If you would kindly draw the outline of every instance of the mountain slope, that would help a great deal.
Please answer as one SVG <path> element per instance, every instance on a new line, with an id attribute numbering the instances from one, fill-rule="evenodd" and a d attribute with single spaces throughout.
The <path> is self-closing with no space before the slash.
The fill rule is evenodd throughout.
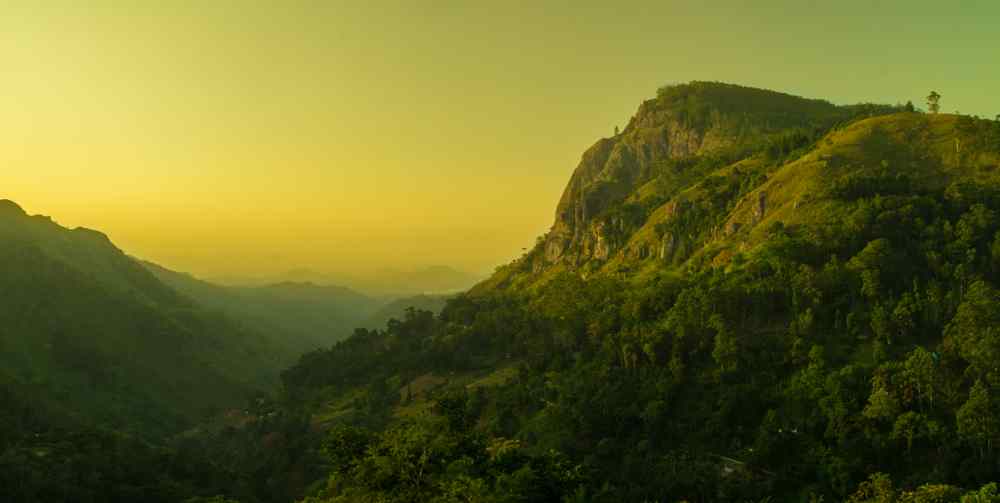
<path id="1" fill-rule="evenodd" d="M 644 102 L 621 134 L 601 140 L 585 152 L 558 204 L 555 223 L 545 240 L 545 261 L 578 264 L 592 259 L 605 260 L 621 246 L 620 235 L 626 231 L 639 212 L 662 208 L 673 191 L 683 188 L 683 178 L 690 179 L 692 174 L 678 171 L 695 171 L 694 177 L 705 176 L 706 162 L 685 167 L 682 161 L 698 158 L 719 162 L 740 160 L 744 154 L 783 133 L 794 132 L 807 135 L 870 111 L 861 107 L 838 107 L 822 100 L 810 100 L 776 92 L 718 83 L 696 82 L 691 84 L 662 88 L 657 98 Z M 657 187 L 646 184 L 658 179 L 666 186 L 660 194 L 637 193 L 641 188 L 654 192 Z M 636 207 L 615 211 L 627 201 Z"/>
<path id="2" fill-rule="evenodd" d="M 838 107 L 773 93 L 715 84 L 670 87 L 618 137 L 601 141 L 585 155 L 560 204 L 552 231 L 533 249 L 466 294 L 450 300 L 439 317 L 416 311 L 378 331 L 361 331 L 331 349 L 311 353 L 282 375 L 288 396 L 313 410 L 316 423 L 332 429 L 330 442 L 351 454 L 332 456 L 329 486 L 309 502 L 356 500 L 412 501 L 442 499 L 472 491 L 486 499 L 529 501 L 947 501 L 995 496 L 1000 417 L 997 326 L 1000 312 L 1000 123 L 953 115 L 927 115 L 878 106 Z M 643 118 L 662 103 L 664 116 L 651 115 L 650 137 L 641 137 Z M 561 469 L 552 473 L 531 454 L 548 453 Z M 762 107 L 739 97 L 773 97 Z"/>
<path id="3" fill-rule="evenodd" d="M 478 287 L 475 291 L 519 281 L 533 282 L 548 275 L 537 273 L 579 270 L 586 274 L 597 271 L 630 273 L 637 269 L 679 268 L 711 241 L 735 230 L 747 222 L 727 222 L 726 215 L 740 204 L 740 211 L 763 214 L 771 205 L 765 191 L 754 191 L 778 169 L 812 149 L 832 131 L 860 119 L 895 113 L 900 109 L 879 105 L 836 106 L 821 100 L 807 99 L 777 92 L 719 83 L 698 82 L 662 88 L 657 98 L 644 102 L 621 135 L 600 140 L 585 153 L 560 199 L 552 228 L 529 253 Z"/>
<path id="4" fill-rule="evenodd" d="M 4 299 L 0 306 L 0 359 L 10 376 L 42 390 L 85 422 L 154 436 L 174 431 L 209 412 L 240 405 L 247 396 L 273 379 L 281 354 L 259 334 L 233 324 L 228 318 L 201 308 L 172 290 L 94 231 L 64 229 L 44 217 L 30 217 L 8 200 L 0 204 L 0 289 Z"/>

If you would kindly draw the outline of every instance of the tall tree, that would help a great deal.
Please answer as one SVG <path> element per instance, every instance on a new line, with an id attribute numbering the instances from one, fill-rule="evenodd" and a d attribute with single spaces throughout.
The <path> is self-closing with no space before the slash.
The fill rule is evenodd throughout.
<path id="1" fill-rule="evenodd" d="M 957 410 L 956 417 L 958 434 L 974 445 L 978 446 L 983 457 L 991 450 L 993 441 L 998 435 L 998 426 L 988 388 L 982 381 L 977 381 L 970 391 L 968 399 L 964 405 Z"/>
<path id="2" fill-rule="evenodd" d="M 927 102 L 929 111 L 933 113 L 938 113 L 940 109 L 939 100 L 940 102 L 941 95 L 935 91 L 931 91 L 931 92 L 927 98 Z"/>

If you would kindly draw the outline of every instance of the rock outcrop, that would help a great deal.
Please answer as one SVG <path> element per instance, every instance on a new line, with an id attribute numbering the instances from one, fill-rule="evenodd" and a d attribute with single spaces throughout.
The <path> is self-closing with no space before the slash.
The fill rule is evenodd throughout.
<path id="1" fill-rule="evenodd" d="M 827 119 L 839 113 L 838 107 L 823 101 L 806 99 L 780 93 L 725 84 L 697 82 L 663 89 L 657 98 L 644 101 L 621 134 L 599 140 L 584 153 L 557 206 L 555 221 L 542 246 L 544 264 L 560 263 L 578 265 L 592 260 L 607 261 L 626 247 L 630 236 L 622 236 L 620 226 L 605 221 L 606 212 L 630 198 L 637 200 L 636 191 L 655 177 L 669 161 L 735 149 L 758 141 L 773 133 L 814 123 L 818 117 Z M 657 236 L 656 241 L 646 243 L 649 249 L 639 255 L 669 260 L 683 236 Z M 758 218 L 764 215 L 766 199 L 755 201 Z M 637 252 L 629 250 L 630 257 Z"/>
<path id="2" fill-rule="evenodd" d="M 590 259 L 605 260 L 610 254 L 607 225 L 596 220 L 609 206 L 622 200 L 654 176 L 656 165 L 665 161 L 696 155 L 735 144 L 736 140 L 717 127 L 699 129 L 687 125 L 668 110 L 658 108 L 655 99 L 644 103 L 623 133 L 613 138 L 601 139 L 584 154 L 558 204 L 555 222 L 545 244 L 545 257 L 549 262 L 564 261 L 576 263 Z"/>

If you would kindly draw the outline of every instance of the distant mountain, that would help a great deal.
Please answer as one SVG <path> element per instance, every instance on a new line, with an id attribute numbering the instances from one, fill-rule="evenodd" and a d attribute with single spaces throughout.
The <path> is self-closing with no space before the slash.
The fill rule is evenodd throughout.
<path id="1" fill-rule="evenodd" d="M 219 285 L 244 286 L 260 286 L 286 282 L 291 283 L 311 283 L 324 286 L 337 285 L 351 289 L 371 297 L 388 298 L 426 294 L 447 294 L 456 293 L 469 289 L 486 276 L 468 273 L 443 264 L 413 269 L 386 269 L 373 271 L 359 270 L 349 272 L 331 273 L 305 268 L 293 269 L 277 275 L 261 276 L 230 276 L 207 278 L 211 282 Z"/>
<path id="2" fill-rule="evenodd" d="M 200 306 L 175 291 L 117 248 L 104 234 L 86 229 L 65 229 L 44 216 L 29 216 L 14 203 L 0 200 L 0 320 L 0 363 L 10 378 L 22 383 L 88 422 L 146 434 L 166 434 L 212 411 L 240 405 L 249 394 L 272 383 L 279 366 L 291 356 L 259 333 Z"/>
<path id="3" fill-rule="evenodd" d="M 449 266 L 436 265 L 423 268 L 403 270 L 393 269 L 381 270 L 369 273 L 360 273 L 336 275 L 330 275 L 304 269 L 290 271 L 284 276 L 293 281 L 309 281 L 325 284 L 343 284 L 375 296 L 409 296 L 421 294 L 442 294 L 457 293 L 468 289 L 484 278 L 479 276 L 461 271 Z"/>
<path id="4" fill-rule="evenodd" d="M 400 320 L 404 319 L 407 309 L 411 308 L 438 313 L 444 308 L 451 295 L 417 295 L 415 296 L 407 297 L 396 299 L 383 306 L 365 320 L 366 321 L 359 326 L 370 329 L 379 329 L 384 328 L 390 319 L 395 319 Z"/>
<path id="5" fill-rule="evenodd" d="M 188 274 L 177 272 L 149 262 L 142 262 L 156 277 L 179 292 L 201 304 L 226 313 L 250 325 L 264 330 L 274 338 L 276 343 L 284 346 L 294 353 L 300 353 L 322 347 L 326 347 L 347 336 L 356 328 L 360 326 L 382 305 L 382 301 L 366 296 L 348 288 L 336 286 L 323 286 L 308 282 L 286 282 L 254 286 L 222 286 L 198 279 Z"/>
<path id="6" fill-rule="evenodd" d="M 448 266 L 438 265 L 415 270 L 386 272 L 382 276 L 386 291 L 395 291 L 401 293 L 428 293 L 432 294 L 455 293 L 468 289 L 483 278 L 479 276 L 464 272 Z"/>

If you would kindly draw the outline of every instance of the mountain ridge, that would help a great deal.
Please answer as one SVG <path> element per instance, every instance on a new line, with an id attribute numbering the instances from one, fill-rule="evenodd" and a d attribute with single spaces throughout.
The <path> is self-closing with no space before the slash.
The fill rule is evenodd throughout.
<path id="1" fill-rule="evenodd" d="M 306 281 L 284 281 L 253 286 L 223 286 L 199 279 L 190 274 L 175 271 L 148 261 L 142 261 L 143 265 L 163 282 L 199 303 L 227 314 L 245 323 L 267 331 L 271 336 L 289 348 L 289 354 L 296 354 L 331 345 L 349 335 L 380 307 L 381 302 L 349 288 L 335 285 L 321 285 Z"/>
<path id="2" fill-rule="evenodd" d="M 279 366 L 281 350 L 257 332 L 247 329 L 216 313 L 202 308 L 163 283 L 113 244 L 105 234 L 87 229 L 61 227 L 50 219 L 12 210 L 0 212 L 0 242 L 4 242 L 0 275 L 0 291 L 6 294 L 0 309 L 0 355 L 11 376 L 48 393 L 53 400 L 62 400 L 88 424 L 102 425 L 152 436 L 169 434 L 215 410 L 239 405 L 244 398 L 274 382 Z"/>
<path id="3" fill-rule="evenodd" d="M 544 257 L 547 263 L 567 262 L 576 265 L 591 259 L 606 260 L 620 244 L 613 237 L 612 227 L 622 227 L 622 218 L 599 219 L 611 206 L 624 200 L 653 179 L 666 163 L 701 157 L 720 156 L 731 163 L 738 161 L 747 148 L 764 142 L 778 134 L 796 130 L 815 131 L 848 119 L 858 112 L 850 107 L 839 107 L 822 100 L 808 99 L 778 92 L 720 83 L 693 82 L 688 84 L 660 88 L 658 97 L 643 102 L 624 130 L 618 135 L 600 140 L 584 153 L 558 203 L 555 221 L 545 238 Z M 864 111 L 886 113 L 891 108 L 870 106 Z M 651 211 L 663 209 L 670 201 L 657 201 Z"/>

